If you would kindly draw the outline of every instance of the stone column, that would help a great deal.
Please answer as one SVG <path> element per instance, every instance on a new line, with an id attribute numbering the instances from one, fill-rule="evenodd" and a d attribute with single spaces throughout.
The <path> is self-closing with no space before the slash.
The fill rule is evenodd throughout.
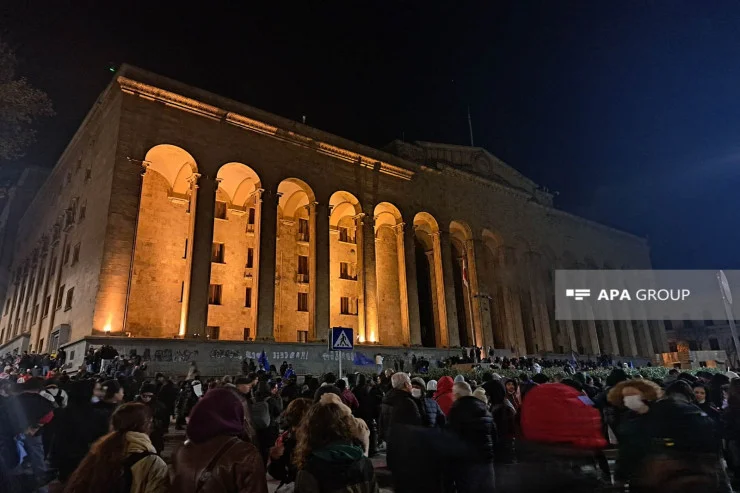
<path id="1" fill-rule="evenodd" d="M 650 358 L 651 362 L 654 357 L 655 352 L 653 346 L 650 334 L 650 329 L 647 321 L 642 318 L 633 322 L 633 326 L 635 327 L 640 355 Z M 643 314 L 638 314 L 638 316 L 643 317 Z"/>
<path id="2" fill-rule="evenodd" d="M 438 279 L 438 286 L 442 290 L 440 304 L 440 309 L 443 305 L 445 312 L 440 311 L 440 320 L 445 313 L 446 329 L 448 336 L 448 343 L 449 347 L 455 347 L 460 345 L 459 333 L 457 319 L 457 311 L 454 286 L 454 276 L 453 271 L 451 246 L 449 232 L 445 231 L 441 231 L 433 235 L 435 253 L 435 257 L 440 265 L 441 274 Z"/>
<path id="3" fill-rule="evenodd" d="M 658 343 L 658 347 L 654 348 L 656 352 L 661 353 L 668 352 L 668 344 L 666 332 L 665 325 L 663 320 L 655 320 L 656 324 L 655 329 L 656 340 Z"/>
<path id="4" fill-rule="evenodd" d="M 567 337 L 567 341 L 569 345 L 569 350 L 578 352 L 578 346 L 575 331 L 574 325 L 572 320 L 562 320 L 558 322 L 561 328 L 561 331 L 565 333 Z"/>
<path id="5" fill-rule="evenodd" d="M 470 290 L 472 297 L 474 324 L 476 332 L 476 343 L 487 351 L 488 346 L 493 347 L 494 343 L 490 312 L 488 287 L 486 281 L 484 262 L 478 262 L 477 252 L 482 252 L 485 246 L 481 245 L 479 240 L 471 240 L 466 240 L 466 244 L 468 263 L 468 275 L 471 286 Z"/>
<path id="6" fill-rule="evenodd" d="M 499 288 L 502 294 L 502 301 L 504 306 L 507 335 L 507 349 L 511 350 L 518 355 L 524 355 L 526 352 L 526 342 L 521 314 L 521 309 L 517 285 L 519 281 L 516 269 L 516 251 L 511 247 L 504 247 L 499 251 L 502 274 L 500 280 L 501 284 Z"/>
<path id="7" fill-rule="evenodd" d="M 536 339 L 539 347 L 539 351 L 553 351 L 552 337 L 547 305 L 543 275 L 542 262 L 540 255 L 530 252 L 527 257 L 527 270 L 529 282 L 529 290 L 534 322 L 537 335 Z"/>
<path id="8" fill-rule="evenodd" d="M 402 338 L 403 343 L 411 345 L 411 338 L 409 320 L 409 315 L 408 296 L 406 275 L 406 264 L 404 240 L 404 223 L 399 223 L 393 227 L 396 237 L 396 249 L 398 268 L 398 283 L 400 303 Z"/>
<path id="9" fill-rule="evenodd" d="M 194 217 L 194 234 L 192 238 L 192 248 L 189 297 L 188 302 L 188 313 L 186 331 L 187 337 L 196 338 L 205 338 L 205 329 L 207 325 L 208 303 L 214 223 L 214 214 L 216 195 L 218 184 L 216 179 L 203 175 L 198 179 L 198 195 L 195 211 L 190 210 Z"/>
<path id="10" fill-rule="evenodd" d="M 251 326 L 255 333 L 255 337 L 258 329 L 259 313 L 258 307 L 259 299 L 258 291 L 260 276 L 260 271 L 259 267 L 261 246 L 261 236 L 262 196 L 264 189 L 260 188 L 255 190 L 252 194 L 254 197 L 255 220 L 254 229 L 254 252 L 253 265 L 258 267 L 252 269 L 252 290 L 250 303 L 252 316 Z M 276 237 L 274 242 L 276 243 Z"/>
<path id="11" fill-rule="evenodd" d="M 257 287 L 256 340 L 274 340 L 275 292 L 275 283 L 277 240 L 277 211 L 280 195 L 277 191 L 277 187 L 266 188 L 259 196 L 261 202 L 259 217 L 255 229 L 258 233 L 259 252 L 256 263 L 259 278 L 255 284 Z"/>
<path id="12" fill-rule="evenodd" d="M 195 213 L 197 205 L 198 191 L 198 181 L 200 174 L 195 173 L 189 178 L 190 188 L 190 196 L 188 210 L 188 218 L 189 222 L 187 243 L 185 255 L 187 259 L 182 294 L 179 336 L 184 337 L 187 333 L 187 326 L 190 294 L 190 283 L 192 268 L 193 248 L 195 228 Z M 145 167 L 141 177 L 143 181 L 149 167 Z M 134 255 L 132 259 L 130 270 L 133 272 L 135 261 Z M 137 243 L 134 240 L 134 249 Z"/>
<path id="13" fill-rule="evenodd" d="M 313 328 L 309 327 L 309 338 L 313 340 L 320 339 L 326 336 L 330 327 L 330 299 L 329 232 L 329 211 L 328 202 L 315 202 L 314 212 L 315 216 L 315 235 L 312 239 L 311 245 L 315 245 L 314 258 L 315 271 L 310 273 L 309 288 L 314 287 L 315 297 L 312 315 L 308 318 L 313 321 Z"/>
<path id="14" fill-rule="evenodd" d="M 401 282 L 401 290 L 406 292 L 406 298 L 407 300 L 406 311 L 402 305 L 402 312 L 406 312 L 410 342 L 411 345 L 422 345 L 418 292 L 415 245 L 414 237 L 415 235 L 413 225 L 405 225 L 402 223 L 397 226 L 401 235 L 399 243 L 399 282 Z M 401 269 L 401 256 L 404 260 L 404 267 L 403 272 Z"/>

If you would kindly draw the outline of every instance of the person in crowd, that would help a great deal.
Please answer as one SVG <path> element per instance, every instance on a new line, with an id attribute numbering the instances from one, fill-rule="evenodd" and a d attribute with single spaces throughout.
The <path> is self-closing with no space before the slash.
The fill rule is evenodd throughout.
<path id="1" fill-rule="evenodd" d="M 726 440 L 727 446 L 728 457 L 735 480 L 740 479 L 740 379 L 736 379 L 730 382 L 727 394 L 727 406 L 722 412 L 722 416 L 723 438 Z"/>
<path id="2" fill-rule="evenodd" d="M 297 383 L 297 377 L 294 373 L 293 375 L 287 378 L 286 383 L 281 390 L 280 393 L 283 403 L 284 409 L 295 399 L 299 397 L 300 393 L 300 389 Z"/>
<path id="3" fill-rule="evenodd" d="M 279 376 L 284 376 L 288 368 L 288 364 L 287 361 L 283 361 L 279 369 Z"/>
<path id="4" fill-rule="evenodd" d="M 427 381 L 426 388 L 426 397 L 430 398 L 434 398 L 434 395 L 437 390 L 437 380 L 431 380 Z"/>
<path id="5" fill-rule="evenodd" d="M 60 388 L 58 380 L 54 378 L 46 381 L 44 390 L 40 391 L 41 395 L 53 402 L 57 408 L 63 408 L 67 406 L 68 402 L 68 397 L 67 393 L 64 389 Z"/>
<path id="6" fill-rule="evenodd" d="M 698 382 L 693 385 L 693 391 L 696 401 L 697 406 L 701 409 L 711 418 L 717 423 L 720 423 L 721 419 L 720 411 L 713 405 L 710 396 L 709 388 L 708 384 L 702 382 Z"/>
<path id="7" fill-rule="evenodd" d="M 100 419 L 92 404 L 93 389 L 97 382 L 90 380 L 74 380 L 67 385 L 68 397 L 68 403 L 67 407 L 55 410 L 55 417 L 50 426 L 45 432 L 51 431 L 49 439 L 50 445 L 48 455 L 51 466 L 58 471 L 59 479 L 63 484 L 82 461 L 93 443 L 102 436 L 100 427 L 93 426 Z"/>
<path id="8" fill-rule="evenodd" d="M 437 383 L 437 389 L 434 395 L 434 399 L 439 405 L 443 413 L 448 416 L 453 402 L 452 388 L 454 383 L 452 378 L 448 376 L 442 376 Z"/>
<path id="9" fill-rule="evenodd" d="M 149 407 L 140 403 L 127 403 L 117 408 L 111 418 L 111 432 L 94 443 L 90 451 L 66 483 L 63 493 L 87 493 L 109 491 L 117 491 L 135 493 L 167 493 L 170 488 L 167 464 L 158 456 L 148 436 L 151 426 L 152 418 Z"/>
<path id="10" fill-rule="evenodd" d="M 206 493 L 210 492 L 235 493 L 267 493 L 267 487 L 264 465 L 258 450 L 250 441 L 247 429 L 251 425 L 244 400 L 233 389 L 219 388 L 205 394 L 192 409 L 186 432 L 188 440 L 175 453 L 173 457 L 172 491 L 180 493 Z"/>
<path id="11" fill-rule="evenodd" d="M 469 454 L 459 458 L 451 468 L 455 485 L 458 493 L 469 493 L 481 491 L 494 491 L 495 486 L 493 460 L 494 456 L 494 445 L 496 434 L 494 420 L 485 403 L 472 395 L 470 385 L 465 382 L 454 383 L 453 390 L 454 402 L 451 408 L 449 416 L 449 429 L 456 433 L 468 447 Z"/>
<path id="12" fill-rule="evenodd" d="M 518 414 L 520 412 L 521 404 L 521 396 L 519 392 L 519 385 L 516 379 L 509 379 L 505 381 L 506 398 L 514 408 Z"/>
<path id="13" fill-rule="evenodd" d="M 118 381 L 110 379 L 101 384 L 101 388 L 103 395 L 101 400 L 93 405 L 97 416 L 95 424 L 98 436 L 102 436 L 108 432 L 111 417 L 116 408 L 123 402 L 124 394 L 124 390 Z"/>
<path id="14" fill-rule="evenodd" d="M 426 397 L 425 393 L 426 389 L 426 385 L 423 379 L 419 377 L 416 377 L 411 380 L 412 388 L 411 395 L 416 400 L 421 416 L 423 425 L 430 428 L 441 428 L 445 426 L 446 422 L 446 418 L 438 404 L 434 399 Z"/>
<path id="15" fill-rule="evenodd" d="M 337 378 L 333 373 L 329 372 L 324 377 L 324 381 L 321 385 L 316 391 L 313 398 L 314 402 L 318 402 L 323 394 L 329 392 L 337 394 L 341 397 L 341 393 L 340 389 L 336 385 Z"/>
<path id="16" fill-rule="evenodd" d="M 157 387 L 156 396 L 158 401 L 164 405 L 169 417 L 175 416 L 175 406 L 177 399 L 178 391 L 176 386 L 172 379 L 163 376 L 157 380 Z"/>
<path id="17" fill-rule="evenodd" d="M 353 414 L 356 413 L 359 407 L 359 402 L 355 396 L 347 386 L 346 380 L 341 379 L 336 382 L 337 387 L 340 391 L 340 397 L 343 403 L 349 407 L 352 410 Z"/>
<path id="18" fill-rule="evenodd" d="M 393 479 L 397 490 L 406 492 L 408 485 L 413 484 L 413 475 L 419 472 L 408 468 L 405 459 L 405 452 L 408 446 L 409 438 L 409 427 L 422 426 L 421 413 L 411 393 L 412 388 L 410 379 L 407 374 L 399 372 L 391 376 L 392 389 L 384 397 L 381 410 L 380 423 L 381 436 L 387 444 L 387 460 L 388 468 L 393 472 Z"/>
<path id="19" fill-rule="evenodd" d="M 622 369 L 617 368 L 611 371 L 606 380 L 606 385 L 604 389 L 595 396 L 594 401 L 595 407 L 601 411 L 604 430 L 604 434 L 612 444 L 618 443 L 618 438 L 617 434 L 621 425 L 621 421 L 628 409 L 622 405 L 614 405 L 609 402 L 608 397 L 609 391 L 618 384 L 628 379 L 626 372 Z"/>
<path id="20" fill-rule="evenodd" d="M 176 404 L 176 423 L 175 430 L 183 430 L 186 423 L 186 419 L 195 405 L 204 394 L 204 390 L 198 373 L 193 373 L 194 379 L 187 379 L 183 382 Z M 191 366 L 191 370 L 195 367 Z"/>
<path id="21" fill-rule="evenodd" d="M 256 401 L 251 407 L 251 416 L 254 426 L 256 434 L 257 445 L 263 460 L 263 465 L 267 466 L 267 461 L 269 457 L 269 451 L 278 436 L 278 420 L 282 410 L 282 401 L 277 394 L 277 387 L 274 382 L 267 382 L 263 381 L 258 383 L 258 388 L 256 394 Z"/>
<path id="22" fill-rule="evenodd" d="M 18 395 L 0 399 L 0 458 L 6 466 L 12 482 L 18 487 L 21 493 L 34 492 L 44 488 L 50 481 L 48 470 L 44 458 L 45 454 L 39 431 L 53 420 L 53 404 L 45 398 L 35 393 L 22 393 Z"/>
<path id="23" fill-rule="evenodd" d="M 382 396 L 371 378 L 368 380 L 363 374 L 358 374 L 353 392 L 358 402 L 358 408 L 355 415 L 360 419 L 364 421 L 369 430 L 369 456 L 371 457 L 377 454 L 378 436 L 378 427 L 379 413 L 382 403 Z"/>
<path id="24" fill-rule="evenodd" d="M 379 491 L 372 462 L 365 456 L 361 447 L 355 443 L 357 423 L 347 411 L 346 406 L 327 396 L 308 410 L 296 434 L 297 442 L 294 454 L 294 461 L 298 471 L 295 484 L 295 493 L 345 492 L 350 493 L 373 493 Z"/>
<path id="25" fill-rule="evenodd" d="M 472 393 L 473 397 L 474 397 L 478 399 L 482 402 L 487 406 L 488 404 L 488 399 L 485 391 L 486 390 L 481 387 L 479 387 Z"/>
<path id="26" fill-rule="evenodd" d="M 252 391 L 253 387 L 257 384 L 257 377 L 255 373 L 251 373 L 245 376 L 240 376 L 235 379 L 234 383 L 237 390 L 242 396 L 246 399 L 250 406 L 253 404 Z"/>
<path id="27" fill-rule="evenodd" d="M 290 403 L 281 416 L 282 427 L 285 431 L 279 436 L 274 445 L 270 450 L 270 461 L 267 470 L 270 475 L 275 479 L 280 481 L 279 488 L 286 484 L 295 482 L 297 471 L 294 461 L 294 452 L 297 442 L 296 435 L 297 429 L 308 410 L 313 404 L 311 399 L 297 398 Z"/>
<path id="28" fill-rule="evenodd" d="M 519 390 L 519 396 L 521 401 L 523 401 L 527 393 L 533 388 L 537 385 L 529 376 L 527 373 L 521 373 L 519 377 L 519 384 L 518 382 Z"/>
<path id="29" fill-rule="evenodd" d="M 156 383 L 145 382 L 141 387 L 139 391 L 139 395 L 136 397 L 135 402 L 140 402 L 148 407 L 152 416 L 152 422 L 150 434 L 150 438 L 158 454 L 164 450 L 164 437 L 168 430 L 170 419 L 170 415 L 165 405 L 158 400 L 156 393 Z"/>

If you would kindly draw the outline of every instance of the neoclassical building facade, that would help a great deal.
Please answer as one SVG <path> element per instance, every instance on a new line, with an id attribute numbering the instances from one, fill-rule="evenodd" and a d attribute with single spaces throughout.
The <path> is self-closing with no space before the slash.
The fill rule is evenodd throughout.
<path id="1" fill-rule="evenodd" d="M 91 335 L 126 335 L 136 338 L 192 338 L 243 341 L 308 342 L 324 339 L 329 326 L 353 327 L 358 344 L 438 347 L 489 346 L 522 355 L 549 352 L 648 356 L 668 350 L 663 322 L 559 322 L 554 319 L 553 273 L 556 268 L 650 268 L 647 241 L 553 208 L 552 195 L 482 148 L 397 140 L 379 151 L 127 65 L 122 68 L 95 104 L 22 219 L 0 324 L 0 353 L 19 346 L 43 353 Z"/>

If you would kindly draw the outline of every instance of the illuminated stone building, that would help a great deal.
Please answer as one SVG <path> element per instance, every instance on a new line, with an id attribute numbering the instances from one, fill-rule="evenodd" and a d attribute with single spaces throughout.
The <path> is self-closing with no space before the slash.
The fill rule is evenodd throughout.
<path id="1" fill-rule="evenodd" d="M 647 241 L 553 208 L 552 195 L 482 148 L 420 142 L 393 142 L 380 151 L 126 65 L 100 96 L 20 222 L 9 287 L 0 318 L 0 352 L 27 348 L 42 352 L 92 336 L 127 335 L 132 338 L 252 340 L 298 343 L 323 339 L 329 326 L 353 327 L 359 344 L 440 347 L 480 345 L 523 354 L 549 352 L 648 356 L 667 349 L 664 327 L 658 322 L 555 322 L 551 279 L 555 268 L 650 268 Z"/>

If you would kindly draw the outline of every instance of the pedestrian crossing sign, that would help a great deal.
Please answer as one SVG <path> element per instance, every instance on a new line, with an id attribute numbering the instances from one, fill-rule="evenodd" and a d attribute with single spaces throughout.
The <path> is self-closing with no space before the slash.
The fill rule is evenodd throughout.
<path id="1" fill-rule="evenodd" d="M 337 351 L 351 351 L 354 349 L 353 338 L 353 328 L 335 327 L 330 330 L 330 350 Z"/>

